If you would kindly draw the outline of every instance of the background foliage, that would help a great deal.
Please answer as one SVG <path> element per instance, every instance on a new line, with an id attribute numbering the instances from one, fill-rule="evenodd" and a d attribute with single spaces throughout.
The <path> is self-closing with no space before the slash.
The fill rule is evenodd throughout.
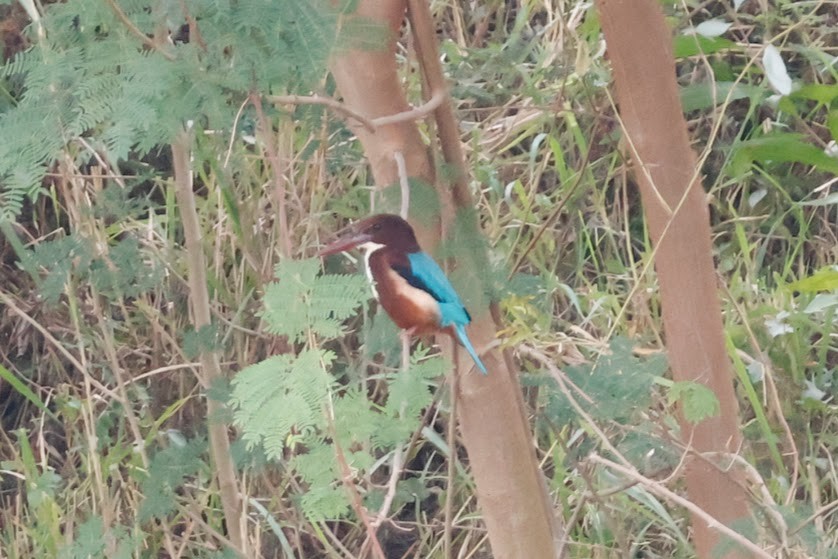
<path id="1" fill-rule="evenodd" d="M 186 557 L 230 557 L 207 449 L 202 396 L 228 401 L 230 416 L 240 437 L 232 450 L 247 498 L 248 536 L 265 557 L 360 556 L 366 536 L 350 500 L 357 494 L 367 510 L 389 516 L 380 531 L 388 556 L 439 556 L 441 505 L 450 490 L 456 501 L 456 544 L 467 554 L 485 549 L 464 455 L 453 479 L 448 479 L 446 363 L 424 346 L 414 348 L 408 374 L 400 373 L 396 330 L 370 306 L 364 280 L 340 257 L 321 263 L 306 259 L 339 224 L 370 212 L 369 184 L 360 148 L 338 116 L 320 107 L 273 104 L 258 95 L 334 93 L 324 68 L 331 49 L 377 44 L 381 31 L 347 15 L 352 3 L 169 2 L 76 0 L 25 11 L 22 4 L 4 4 L 0 163 L 0 421 L 0 550 L 7 557 L 156 557 L 165 551 Z M 521 3 L 433 4 L 492 263 L 487 296 L 499 302 L 507 324 L 500 341 L 518 354 L 541 459 L 560 513 L 568 522 L 571 557 L 689 557 L 691 553 L 684 512 L 586 459 L 592 452 L 628 461 L 651 479 L 667 484 L 680 459 L 673 403 L 680 400 L 694 419 L 714 411 L 713 396 L 666 378 L 651 249 L 626 166 L 596 14 L 588 3 L 543 1 Z M 682 98 L 710 200 L 729 351 L 735 367 L 757 509 L 767 520 L 759 537 L 787 557 L 828 557 L 838 549 L 836 443 L 836 311 L 838 307 L 836 153 L 838 122 L 834 21 L 830 3 L 689 2 L 669 8 Z M 214 317 L 212 329 L 190 331 L 180 217 L 172 192 L 168 143 L 187 125 L 197 131 L 193 155 Z M 233 384 L 202 389 L 196 381 L 194 355 L 207 347 L 218 352 Z M 404 81 L 418 102 L 420 89 L 405 40 Z"/>

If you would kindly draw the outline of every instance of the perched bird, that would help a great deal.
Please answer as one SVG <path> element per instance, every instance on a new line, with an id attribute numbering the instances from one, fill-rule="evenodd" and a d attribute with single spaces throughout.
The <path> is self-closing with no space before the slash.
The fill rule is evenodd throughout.
<path id="1" fill-rule="evenodd" d="M 411 226 L 399 216 L 390 214 L 379 214 L 367 218 L 348 227 L 339 233 L 336 240 L 322 249 L 319 255 L 324 256 L 358 248 L 364 250 L 366 272 L 376 299 L 399 328 L 410 334 L 423 334 L 444 331 L 456 337 L 469 353 L 477 367 L 483 374 L 487 374 L 487 369 L 477 354 L 466 333 L 465 326 L 471 322 L 471 318 L 455 290 L 437 263 L 427 254 L 421 250 Z"/>

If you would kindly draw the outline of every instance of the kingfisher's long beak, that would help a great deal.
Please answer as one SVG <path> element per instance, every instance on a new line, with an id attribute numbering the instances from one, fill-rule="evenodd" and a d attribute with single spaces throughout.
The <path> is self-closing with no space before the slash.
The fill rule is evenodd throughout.
<path id="1" fill-rule="evenodd" d="M 338 234 L 337 238 L 319 251 L 318 256 L 325 256 L 350 250 L 372 240 L 371 235 L 362 232 L 358 232 L 351 226 Z"/>

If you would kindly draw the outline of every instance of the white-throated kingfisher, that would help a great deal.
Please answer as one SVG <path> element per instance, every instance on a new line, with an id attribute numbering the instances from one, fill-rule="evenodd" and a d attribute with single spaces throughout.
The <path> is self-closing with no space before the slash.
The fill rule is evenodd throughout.
<path id="1" fill-rule="evenodd" d="M 454 336 L 465 348 L 482 374 L 487 374 L 487 369 L 477 354 L 466 333 L 465 328 L 472 320 L 455 290 L 438 264 L 427 254 L 421 250 L 411 226 L 401 217 L 391 214 L 378 214 L 357 222 L 338 233 L 336 240 L 322 249 L 319 254 L 324 256 L 358 248 L 364 250 L 366 272 L 375 297 L 396 325 L 410 334 L 425 334 L 442 331 Z"/>

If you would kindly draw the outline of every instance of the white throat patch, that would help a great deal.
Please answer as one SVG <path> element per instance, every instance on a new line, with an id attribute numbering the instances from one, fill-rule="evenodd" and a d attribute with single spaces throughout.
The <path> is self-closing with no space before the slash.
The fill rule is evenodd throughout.
<path id="1" fill-rule="evenodd" d="M 373 294 L 376 300 L 379 300 L 379 296 L 376 287 L 375 281 L 370 266 L 370 256 L 376 251 L 384 247 L 385 245 L 369 241 L 359 245 L 359 248 L 364 251 L 365 271 Z"/>

